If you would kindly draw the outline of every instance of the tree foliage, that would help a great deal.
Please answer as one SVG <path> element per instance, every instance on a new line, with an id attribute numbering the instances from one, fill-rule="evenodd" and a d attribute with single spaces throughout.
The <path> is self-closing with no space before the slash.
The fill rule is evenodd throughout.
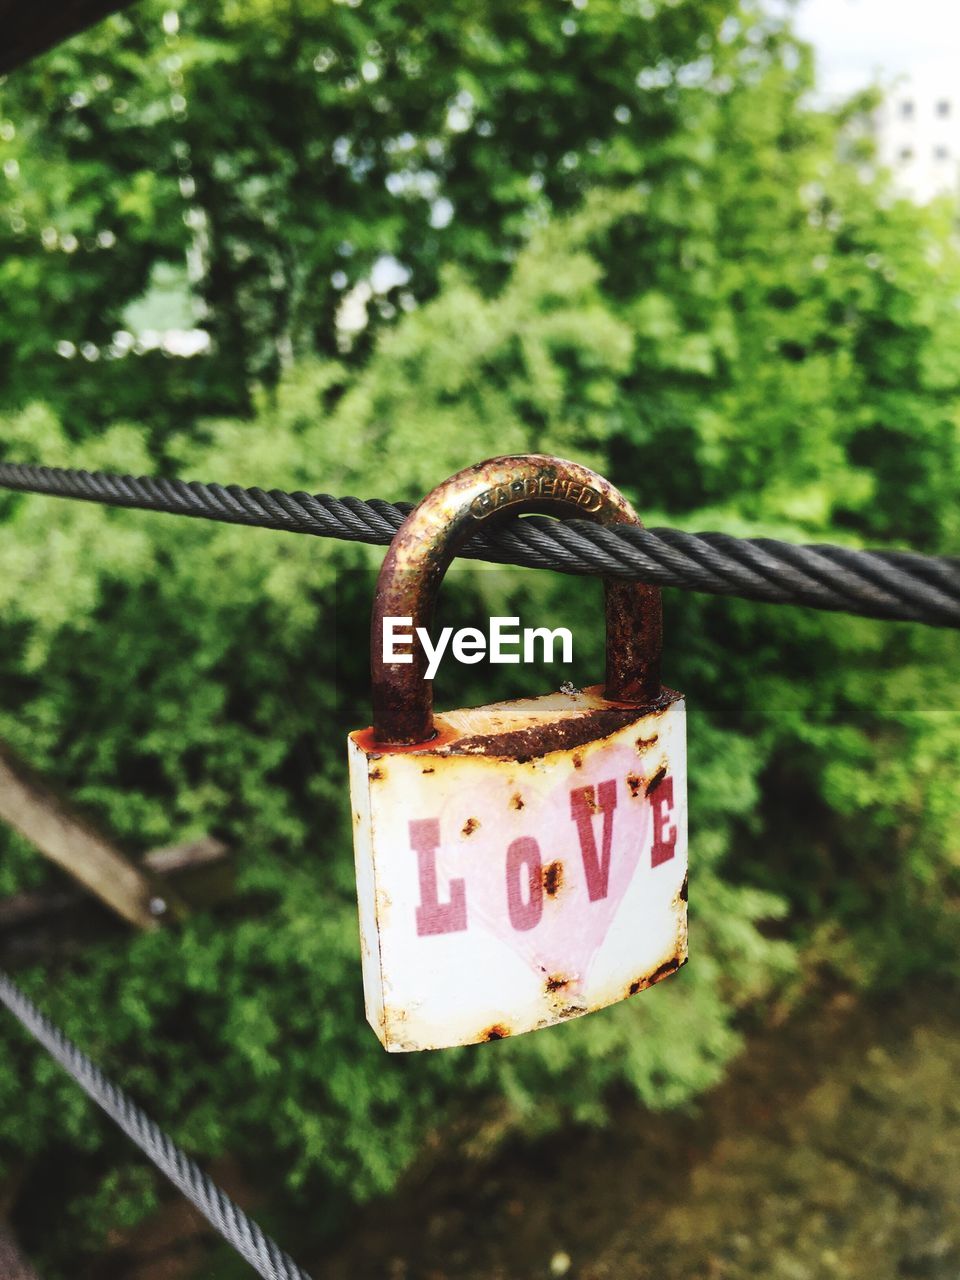
<path id="1" fill-rule="evenodd" d="M 6 457 L 411 500 L 472 459 L 531 448 L 577 457 L 612 476 L 651 524 L 957 551 L 960 271 L 949 209 L 898 201 L 855 132 L 864 103 L 833 114 L 810 107 L 811 57 L 782 21 L 735 3 L 460 4 L 423 14 L 402 3 L 162 6 L 149 1 L 12 76 L 0 89 L 2 203 L 0 441 Z M 0 497 L 0 733 L 135 850 L 213 830 L 238 850 L 238 900 L 229 913 L 194 917 L 183 929 L 90 948 L 61 971 L 25 974 L 52 1014 L 200 1156 L 232 1153 L 272 1185 L 272 1220 L 291 1233 L 298 1206 L 383 1192 L 442 1122 L 497 1098 L 509 1123 L 600 1122 L 610 1089 L 627 1086 L 650 1107 L 679 1106 L 716 1080 L 739 1047 L 738 1012 L 821 973 L 872 985 L 957 966 L 957 654 L 954 634 L 668 592 L 666 671 L 690 701 L 692 961 L 681 977 L 599 1016 L 499 1045 L 401 1060 L 384 1055 L 362 1021 L 342 734 L 367 719 L 362 639 L 374 553 L 304 538 L 7 494 Z M 138 1165 L 41 1056 L 7 1030 L 10 1051 L 0 1069 L 0 1153 L 36 1187 L 56 1185 L 62 1234 L 44 1241 L 50 1266 L 68 1274 L 76 1229 L 90 1250 L 117 1219 L 150 1204 Z M 131 305 L 154 315 L 165 283 L 215 339 L 210 355 L 123 354 Z M 570 611 L 569 579 L 497 572 L 450 581 L 452 609 L 479 594 L 521 612 Z M 410 278 L 368 298 L 369 325 L 352 338 L 335 322 L 341 300 L 391 254 Z M 49 875 L 32 850 L 0 831 L 0 891 L 41 883 Z M 517 688 L 501 675 L 458 672 L 440 700 L 483 703 Z M 602 637 L 578 630 L 585 672 L 598 669 Z"/>

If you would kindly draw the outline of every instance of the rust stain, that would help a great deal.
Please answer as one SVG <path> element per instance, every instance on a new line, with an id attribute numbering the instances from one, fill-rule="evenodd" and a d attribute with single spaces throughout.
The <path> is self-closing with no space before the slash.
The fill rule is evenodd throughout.
<path id="1" fill-rule="evenodd" d="M 524 801 L 519 793 L 515 793 L 512 798 L 511 804 L 514 809 L 521 810 L 524 808 Z"/>
<path id="2" fill-rule="evenodd" d="M 385 776 L 384 770 L 378 766 L 369 771 L 369 779 L 372 781 L 382 780 Z"/>
<path id="3" fill-rule="evenodd" d="M 431 774 L 435 773 L 435 767 L 426 767 L 422 769 L 422 774 Z"/>
<path id="4" fill-rule="evenodd" d="M 378 759 L 388 756 L 407 754 L 429 754 L 439 746 L 452 740 L 456 735 L 454 729 L 443 722 L 442 717 L 435 718 L 435 732 L 422 741 L 406 744 L 398 744 L 386 743 L 378 740 L 372 726 L 365 729 L 354 731 L 348 736 L 369 759 Z"/>
<path id="5" fill-rule="evenodd" d="M 653 972 L 650 976 L 649 981 L 652 984 L 677 971 L 682 965 L 686 963 L 686 959 L 681 960 L 677 957 L 673 957 L 659 966 Z"/>
<path id="6" fill-rule="evenodd" d="M 635 743 L 637 751 L 641 753 L 657 743 L 659 735 L 655 734 L 649 738 L 638 738 Z"/>
<path id="7" fill-rule="evenodd" d="M 582 767 L 583 763 L 583 755 L 579 752 L 574 752 L 572 759 L 574 768 L 578 769 Z"/>
<path id="8" fill-rule="evenodd" d="M 510 1035 L 510 1029 L 499 1023 L 491 1026 L 481 1033 L 480 1039 L 485 1042 L 489 1042 L 499 1040 L 506 1038 Z"/>
<path id="9" fill-rule="evenodd" d="M 635 798 L 639 793 L 640 788 L 642 784 L 642 778 L 635 774 L 629 774 L 626 779 L 627 784 L 629 788 L 631 796 Z"/>
<path id="10" fill-rule="evenodd" d="M 688 877 L 685 873 L 684 879 L 679 894 L 682 901 L 686 902 L 688 899 Z"/>
<path id="11" fill-rule="evenodd" d="M 557 1017 L 560 1019 L 568 1019 L 582 1015 L 590 1011 L 584 1006 L 570 1005 L 562 1008 L 557 1011 Z"/>
<path id="12" fill-rule="evenodd" d="M 542 869 L 542 879 L 543 889 L 550 898 L 556 895 L 563 882 L 563 865 L 559 860 L 555 860 Z"/>
<path id="13" fill-rule="evenodd" d="M 666 766 L 662 766 L 650 780 L 646 787 L 645 794 L 648 796 L 658 787 L 665 777 L 667 772 Z"/>
<path id="14" fill-rule="evenodd" d="M 441 753 L 449 755 L 467 754 L 507 758 L 522 763 L 554 752 L 594 744 L 631 724 L 648 712 L 649 708 L 606 706 L 585 710 L 579 715 L 562 720 L 543 723 L 532 719 L 529 725 L 501 732 L 468 735 L 444 747 Z"/>
<path id="15" fill-rule="evenodd" d="M 632 996 L 643 990 L 648 988 L 676 971 L 688 962 L 686 957 L 681 958 L 674 956 L 660 965 L 649 975 L 635 978 L 628 986 L 626 992 L 627 996 Z"/>
<path id="16" fill-rule="evenodd" d="M 462 834 L 465 836 L 470 836 L 475 830 L 479 828 L 480 824 L 479 820 L 473 817 L 469 817 L 466 821 L 462 829 Z"/>
<path id="17" fill-rule="evenodd" d="M 549 992 L 554 992 L 562 989 L 569 985 L 571 979 L 565 975 L 559 974 L 548 975 L 545 984 L 545 989 Z"/>

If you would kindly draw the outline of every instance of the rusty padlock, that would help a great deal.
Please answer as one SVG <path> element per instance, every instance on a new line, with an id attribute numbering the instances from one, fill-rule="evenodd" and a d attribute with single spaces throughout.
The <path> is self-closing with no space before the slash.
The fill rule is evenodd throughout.
<path id="1" fill-rule="evenodd" d="M 378 580 L 371 632 L 373 727 L 349 734 L 349 763 L 366 1016 L 383 1044 L 390 1051 L 420 1050 L 494 1040 L 567 1020 L 630 996 L 677 970 L 687 960 L 687 879 L 685 708 L 682 696 L 660 686 L 661 606 L 658 588 L 605 578 L 607 648 L 605 685 L 433 715 L 425 652 L 415 638 L 405 662 L 384 662 L 384 620 L 397 619 L 429 629 L 441 577 L 459 548 L 485 523 L 520 511 L 583 517 L 605 524 L 641 523 L 626 499 L 603 478 L 583 466 L 545 455 L 504 456 L 465 469 L 436 488 L 408 515 L 388 550 Z"/>

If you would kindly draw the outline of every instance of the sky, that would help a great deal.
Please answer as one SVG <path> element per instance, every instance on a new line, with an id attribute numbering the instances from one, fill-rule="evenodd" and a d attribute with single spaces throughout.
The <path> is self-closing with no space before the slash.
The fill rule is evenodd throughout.
<path id="1" fill-rule="evenodd" d="M 849 94 L 875 81 L 888 84 L 901 74 L 910 74 L 944 85 L 957 80 L 960 69 L 960 0 L 801 0 L 795 14 L 795 24 L 799 34 L 814 45 L 818 59 L 821 91 L 831 96 Z"/>

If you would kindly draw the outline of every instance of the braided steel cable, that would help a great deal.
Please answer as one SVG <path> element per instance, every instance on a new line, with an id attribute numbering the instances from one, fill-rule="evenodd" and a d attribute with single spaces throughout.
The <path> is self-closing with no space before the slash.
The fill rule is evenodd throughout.
<path id="1" fill-rule="evenodd" d="M 112 1083 L 96 1065 L 41 1012 L 10 978 L 0 971 L 0 1001 L 40 1043 L 60 1065 L 105 1112 L 264 1280 L 310 1280 L 309 1276 L 258 1227 L 122 1090 Z"/>
<path id="2" fill-rule="evenodd" d="M 960 627 L 960 559 L 897 551 L 858 550 L 831 545 L 796 545 L 773 539 L 743 539 L 720 533 L 687 533 L 669 528 L 643 529 L 628 525 L 602 526 L 585 521 L 560 521 L 528 515 L 496 529 L 478 531 L 460 554 L 469 558 L 552 569 L 571 574 L 601 574 L 707 593 L 948 627 Z M 385 501 L 191 482 L 0 462 L 0 488 L 86 500 L 113 506 L 151 510 L 225 522 L 381 545 L 388 545 L 410 506 Z"/>

